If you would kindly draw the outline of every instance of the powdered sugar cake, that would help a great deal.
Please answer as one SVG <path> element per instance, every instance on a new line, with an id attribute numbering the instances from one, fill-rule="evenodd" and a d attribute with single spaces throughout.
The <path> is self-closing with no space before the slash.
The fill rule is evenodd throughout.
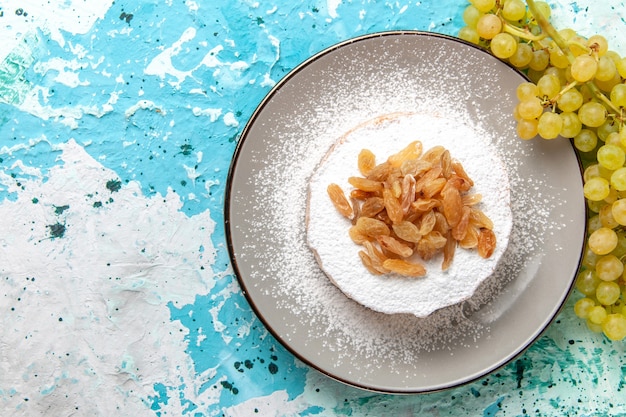
<path id="1" fill-rule="evenodd" d="M 510 187 L 506 170 L 489 138 L 479 128 L 435 114 L 391 113 L 359 124 L 342 136 L 327 153 L 311 177 L 307 206 L 307 241 L 321 268 L 329 278 L 344 294 L 370 309 L 388 314 L 409 313 L 419 317 L 427 316 L 437 310 L 460 302 L 472 296 L 478 286 L 493 273 L 508 244 L 513 222 L 510 204 Z M 442 257 L 438 256 L 424 263 L 428 272 L 424 277 L 412 278 L 393 274 L 375 275 L 369 272 L 362 263 L 358 253 L 363 248 L 354 243 L 347 232 L 352 223 L 337 211 L 328 197 L 327 186 L 332 183 L 338 184 L 348 194 L 353 187 L 348 182 L 348 177 L 360 175 L 357 165 L 358 153 L 365 148 L 371 150 L 380 163 L 416 139 L 422 142 L 424 150 L 440 145 L 448 149 L 453 157 L 460 161 L 473 182 L 472 192 L 482 195 L 481 210 L 493 221 L 497 244 L 493 254 L 487 259 L 480 257 L 475 250 L 457 248 L 452 265 L 445 271 L 441 270 Z"/>

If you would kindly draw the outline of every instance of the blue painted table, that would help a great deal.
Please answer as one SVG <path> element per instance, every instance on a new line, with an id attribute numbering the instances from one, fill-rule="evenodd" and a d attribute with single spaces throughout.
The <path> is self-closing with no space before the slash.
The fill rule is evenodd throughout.
<path id="1" fill-rule="evenodd" d="M 0 2 L 0 215 L 0 415 L 6 416 L 69 415 L 188 416 L 361 416 L 402 415 L 447 416 L 468 415 L 499 416 L 626 415 L 624 343 L 613 343 L 587 330 L 571 312 L 575 294 L 550 328 L 527 352 L 498 371 L 468 385 L 439 393 L 411 396 L 374 394 L 343 385 L 300 363 L 273 338 L 255 316 L 241 292 L 228 261 L 223 224 L 223 202 L 228 167 L 239 135 L 252 112 L 276 82 L 307 57 L 349 37 L 385 30 L 416 29 L 455 35 L 461 25 L 465 1 L 282 1 L 117 1 L 42 1 Z M 557 19 L 580 25 L 590 20 L 615 39 L 624 26 L 624 3 L 610 0 L 594 15 L 583 3 L 551 2 Z"/>

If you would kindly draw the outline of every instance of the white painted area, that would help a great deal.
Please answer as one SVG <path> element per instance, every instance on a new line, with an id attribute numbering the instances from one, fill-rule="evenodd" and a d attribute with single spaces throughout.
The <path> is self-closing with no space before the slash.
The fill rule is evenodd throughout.
<path id="1" fill-rule="evenodd" d="M 155 416 L 148 406 L 148 397 L 156 395 L 152 386 L 157 383 L 183 390 L 185 397 L 199 404 L 215 403 L 211 389 L 199 394 L 199 387 L 207 378 L 196 374 L 192 360 L 185 352 L 187 328 L 170 318 L 168 302 L 180 307 L 193 303 L 196 296 L 209 293 L 218 278 L 211 271 L 215 250 L 211 238 L 215 225 L 208 211 L 189 217 L 180 211 L 182 204 L 178 195 L 173 192 L 146 198 L 137 183 L 124 184 L 116 193 L 107 189 L 106 182 L 118 178 L 114 172 L 103 167 L 73 141 L 61 145 L 59 164 L 50 170 L 46 179 L 36 168 L 29 171 L 36 178 L 22 182 L 24 189 L 15 189 L 18 199 L 0 204 L 3 232 L 0 237 L 2 306 L 0 326 L 3 330 L 0 348 L 0 407 L 13 416 L 47 415 L 51 409 L 57 415 L 119 415 L 121 407 L 125 416 Z M 173 415 L 180 415 L 184 407 L 173 394 L 168 407 Z M 66 228 L 63 237 L 51 238 L 49 225 L 58 224 Z M 55 207 L 70 206 L 59 214 Z M 102 207 L 93 207 L 96 201 L 102 202 Z"/>
<path id="2" fill-rule="evenodd" d="M 15 48 L 27 33 L 34 32 L 38 29 L 48 34 L 61 45 L 65 44 L 63 32 L 74 34 L 84 34 L 88 32 L 97 20 L 102 18 L 113 4 L 113 0 L 85 0 L 79 1 L 57 0 L 22 0 L 18 2 L 3 2 L 2 7 L 5 12 L 2 21 L 3 26 L 0 31 L 0 62 L 4 59 L 9 52 Z M 21 15 L 16 13 L 17 8 L 24 10 Z"/>
<path id="3" fill-rule="evenodd" d="M 327 0 L 327 8 L 329 16 L 334 19 L 338 17 L 339 17 L 337 10 L 338 6 L 342 3 L 342 0 Z"/>

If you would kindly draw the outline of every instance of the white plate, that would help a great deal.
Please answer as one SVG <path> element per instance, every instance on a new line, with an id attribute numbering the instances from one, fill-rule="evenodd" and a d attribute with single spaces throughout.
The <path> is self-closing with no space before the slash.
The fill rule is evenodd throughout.
<path id="1" fill-rule="evenodd" d="M 232 264 L 249 303 L 270 332 L 299 359 L 334 379 L 368 390 L 395 393 L 421 393 L 453 387 L 480 377 L 509 362 L 535 341 L 558 313 L 571 290 L 579 264 L 585 236 L 585 212 L 580 165 L 570 142 L 564 139 L 523 141 L 516 137 L 512 110 L 516 104 L 515 87 L 524 79 L 521 74 L 484 51 L 453 38 L 424 32 L 385 32 L 351 40 L 322 51 L 296 68 L 275 86 L 255 112 L 242 134 L 229 173 L 225 206 L 226 231 Z M 438 311 L 423 319 L 413 316 L 376 313 L 347 298 L 323 275 L 306 243 L 305 219 L 308 178 L 335 140 L 357 124 L 380 115 L 400 111 L 438 115 L 472 125 L 486 133 L 505 164 L 511 185 L 511 199 L 514 221 L 510 243 L 494 276 L 483 283 L 469 300 Z"/>

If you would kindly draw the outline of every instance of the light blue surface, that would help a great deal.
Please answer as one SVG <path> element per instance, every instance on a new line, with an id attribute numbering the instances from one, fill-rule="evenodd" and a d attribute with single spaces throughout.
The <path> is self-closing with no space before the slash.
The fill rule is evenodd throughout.
<path id="1" fill-rule="evenodd" d="M 188 344 L 186 350 L 196 374 L 205 375 L 204 382 L 194 389 L 195 394 L 206 394 L 202 403 L 186 396 L 186 384 L 153 383 L 153 395 L 142 397 L 148 415 L 165 416 L 166 405 L 179 400 L 183 416 L 247 415 L 358 416 L 405 415 L 450 416 L 468 415 L 499 416 L 626 415 L 624 343 L 612 343 L 587 331 L 572 314 L 572 300 L 547 333 L 524 354 L 500 370 L 469 385 L 443 392 L 416 396 L 394 396 L 369 393 L 339 384 L 306 367 L 275 341 L 252 312 L 230 272 L 223 227 L 223 205 L 227 171 L 238 137 L 250 115 L 275 83 L 306 58 L 331 45 L 357 35 L 392 29 L 429 30 L 453 36 L 461 26 L 464 1 L 343 1 L 332 11 L 324 1 L 238 1 L 218 0 L 194 3 L 155 1 L 115 2 L 86 34 L 63 33 L 64 45 L 42 31 L 33 32 L 20 56 L 7 57 L 3 63 L 13 62 L 18 70 L 0 81 L 15 94 L 4 94 L 0 103 L 0 174 L 0 205 L 17 200 L 22 190 L 16 184 L 34 178 L 24 166 L 39 169 L 45 184 L 49 170 L 61 163 L 59 146 L 73 139 L 94 159 L 118 176 L 122 187 L 136 180 L 145 198 L 166 195 L 171 188 L 181 200 L 181 210 L 188 218 L 208 211 L 217 226 L 211 237 L 217 256 L 210 266 L 215 284 L 207 295 L 197 295 L 191 304 L 168 302 L 171 322 L 179 322 Z M 41 396 L 16 406 L 14 382 L 0 375 L 0 408 L 5 407 L 1 415 L 38 415 L 34 403 L 46 401 L 54 387 L 41 390 Z M 195 37 L 182 43 L 177 54 L 172 56 L 172 67 L 189 73 L 182 79 L 174 74 L 146 74 L 146 68 L 162 50 L 177 43 L 187 28 L 195 29 Z M 40 65 L 57 58 L 71 62 L 80 83 L 74 87 L 58 81 L 59 72 Z M 46 88 L 50 95 L 38 99 L 46 108 L 45 115 L 31 113 L 23 92 L 37 86 Z M 8 291 L 0 285 L 0 305 L 4 316 L 14 303 L 7 300 Z M 0 272 L 6 281 L 15 273 L 0 256 Z M 155 103 L 130 114 L 126 112 L 140 100 Z M 282 410 L 275 399 L 262 400 L 282 391 L 286 393 Z M 216 60 L 212 66 L 199 65 L 212 49 Z M 0 13 L 15 13 L 14 6 L 0 3 Z M 24 221 L 39 221 L 38 213 L 23 213 Z M 11 320 L 5 320 L 0 332 L 11 332 Z M 210 327 L 215 319 L 226 326 L 215 331 Z M 131 362 L 121 365 L 119 372 L 131 372 Z M 218 109 L 214 119 L 201 109 Z M 193 181 L 189 174 L 190 166 L 198 176 Z M 23 9 L 32 15 L 38 11 Z"/>

